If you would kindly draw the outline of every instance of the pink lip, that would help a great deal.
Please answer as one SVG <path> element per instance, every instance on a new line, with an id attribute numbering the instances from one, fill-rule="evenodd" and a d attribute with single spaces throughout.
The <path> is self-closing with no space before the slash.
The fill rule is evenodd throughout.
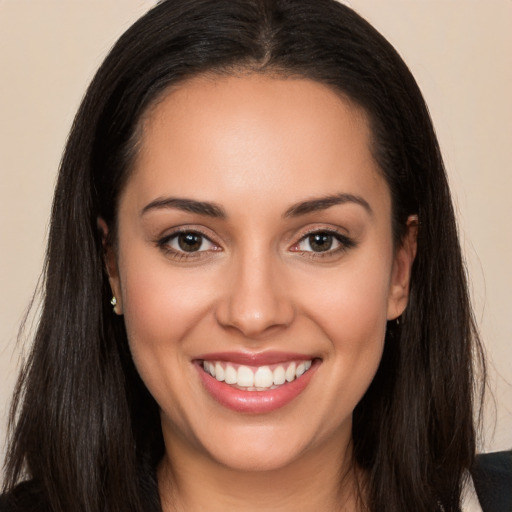
<path id="1" fill-rule="evenodd" d="M 203 385 L 208 393 L 220 404 L 234 411 L 242 413 L 260 414 L 272 412 L 288 404 L 301 394 L 310 382 L 320 363 L 319 359 L 315 359 L 310 369 L 301 376 L 293 381 L 282 385 L 277 388 L 264 391 L 247 391 L 235 388 L 223 382 L 218 381 L 203 370 L 200 361 L 196 361 L 196 367 Z M 259 363 L 259 358 L 256 359 L 249 357 L 250 361 L 245 357 L 237 357 L 235 362 L 234 357 L 217 357 L 222 354 L 208 354 L 207 360 L 229 361 L 234 363 L 252 365 L 276 364 L 268 361 L 280 362 L 294 360 L 304 360 L 311 359 L 311 357 L 298 356 L 294 354 L 291 358 L 289 354 L 283 358 L 281 353 L 277 361 L 274 357 L 275 353 L 270 357 L 265 357 L 263 363 Z"/>

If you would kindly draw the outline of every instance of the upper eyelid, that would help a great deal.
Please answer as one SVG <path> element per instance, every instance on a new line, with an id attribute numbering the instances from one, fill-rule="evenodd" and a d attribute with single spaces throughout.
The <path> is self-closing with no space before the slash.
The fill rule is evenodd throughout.
<path id="1" fill-rule="evenodd" d="M 186 233 L 196 233 L 206 238 L 211 242 L 217 244 L 217 242 L 213 239 L 212 235 L 207 232 L 207 230 L 200 227 L 196 227 L 180 226 L 173 229 L 163 235 L 158 237 L 158 241 L 169 240 L 181 234 Z"/>
<path id="2" fill-rule="evenodd" d="M 330 227 L 314 227 L 316 228 L 309 229 L 302 233 L 301 237 L 303 238 L 304 237 L 312 234 L 319 233 L 339 234 L 341 235 L 343 234 L 340 229 L 338 229 Z M 347 236 L 349 235 L 344 235 Z"/>
<path id="3" fill-rule="evenodd" d="M 307 230 L 300 231 L 300 234 L 295 236 L 296 242 L 297 243 L 307 237 L 314 234 L 319 233 L 326 233 L 330 234 L 334 236 L 338 236 L 344 239 L 351 239 L 351 236 L 347 233 L 345 229 L 328 226 L 314 226 L 316 227 L 305 229 Z"/>
<path id="4" fill-rule="evenodd" d="M 333 223 L 328 221 L 314 221 L 305 223 L 295 231 L 299 233 L 301 232 L 305 234 L 312 232 L 325 231 L 340 233 L 344 233 L 348 235 L 349 229 L 346 227 L 337 223 Z"/>

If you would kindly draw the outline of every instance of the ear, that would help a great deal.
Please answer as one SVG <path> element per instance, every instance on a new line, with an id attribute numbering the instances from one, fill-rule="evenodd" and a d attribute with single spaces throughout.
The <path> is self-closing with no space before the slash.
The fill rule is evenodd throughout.
<path id="1" fill-rule="evenodd" d="M 406 307 L 408 302 L 409 294 L 411 271 L 416 254 L 417 249 L 418 217 L 412 214 L 407 221 L 407 230 L 401 244 L 396 250 L 394 259 L 388 301 L 387 319 L 392 320 L 396 319 L 402 314 Z"/>
<path id="2" fill-rule="evenodd" d="M 119 315 L 123 315 L 121 289 L 116 255 L 113 247 L 108 235 L 109 232 L 107 224 L 103 218 L 98 217 L 97 222 L 97 226 L 102 236 L 102 242 L 104 253 L 104 261 L 106 270 L 109 278 L 109 282 L 111 287 L 113 296 L 112 303 L 114 312 Z"/>

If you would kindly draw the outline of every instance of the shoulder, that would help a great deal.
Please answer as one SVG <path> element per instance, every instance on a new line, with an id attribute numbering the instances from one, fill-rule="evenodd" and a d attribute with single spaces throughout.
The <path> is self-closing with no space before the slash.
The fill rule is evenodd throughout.
<path id="1" fill-rule="evenodd" d="M 49 508 L 39 485 L 33 481 L 19 483 L 12 491 L 6 494 L 0 495 L 0 512 L 50 512 Z"/>
<path id="2" fill-rule="evenodd" d="M 512 450 L 478 455 L 471 471 L 472 478 L 478 499 L 484 512 L 508 512 L 512 511 Z"/>

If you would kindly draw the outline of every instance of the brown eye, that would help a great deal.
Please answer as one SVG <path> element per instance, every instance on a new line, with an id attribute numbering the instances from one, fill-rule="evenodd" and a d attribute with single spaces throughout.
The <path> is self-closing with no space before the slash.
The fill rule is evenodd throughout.
<path id="1" fill-rule="evenodd" d="M 214 252 L 222 252 L 222 248 L 214 242 L 207 236 L 198 231 L 192 230 L 180 230 L 168 235 L 157 241 L 157 245 L 164 253 L 167 258 L 176 260 L 181 262 L 192 261 L 202 261 L 206 258 L 210 257 Z"/>
<path id="2" fill-rule="evenodd" d="M 351 249 L 357 245 L 354 240 L 338 232 L 326 230 L 319 230 L 305 235 L 290 249 L 294 252 L 310 253 L 310 255 L 324 256 L 333 255 L 345 250 Z"/>
<path id="3" fill-rule="evenodd" d="M 217 251 L 221 249 L 206 236 L 199 232 L 195 231 L 183 231 L 167 236 L 158 242 L 159 246 L 166 251 L 183 256 L 189 255 L 193 256 L 208 252 Z"/>
<path id="4" fill-rule="evenodd" d="M 312 234 L 307 237 L 308 244 L 310 248 L 313 252 L 324 252 L 329 250 L 333 247 L 334 239 L 333 235 L 326 233 L 320 232 Z"/>
<path id="5" fill-rule="evenodd" d="M 200 250 L 203 243 L 203 235 L 196 233 L 182 233 L 177 236 L 177 242 L 180 249 L 185 252 L 194 252 Z"/>

